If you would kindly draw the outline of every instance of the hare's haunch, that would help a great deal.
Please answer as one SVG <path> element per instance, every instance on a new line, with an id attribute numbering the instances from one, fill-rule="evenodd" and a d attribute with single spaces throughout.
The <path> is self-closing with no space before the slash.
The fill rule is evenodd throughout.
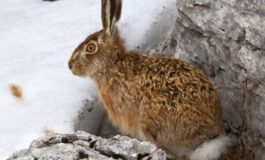
<path id="1" fill-rule="evenodd" d="M 75 50 L 69 62 L 69 67 L 73 74 L 84 77 L 89 76 L 96 82 L 100 99 L 103 103 L 111 121 L 116 125 L 124 132 L 132 136 L 145 139 L 153 142 L 159 146 L 178 156 L 186 155 L 192 160 L 213 160 L 218 158 L 225 150 L 230 141 L 228 137 L 223 136 L 223 131 L 220 113 L 221 112 L 219 95 L 205 74 L 195 66 L 175 58 L 147 57 L 135 52 L 127 51 L 117 29 L 116 24 L 120 17 L 122 5 L 122 0 L 102 0 L 102 18 L 103 30 L 95 33 L 87 37 Z"/>

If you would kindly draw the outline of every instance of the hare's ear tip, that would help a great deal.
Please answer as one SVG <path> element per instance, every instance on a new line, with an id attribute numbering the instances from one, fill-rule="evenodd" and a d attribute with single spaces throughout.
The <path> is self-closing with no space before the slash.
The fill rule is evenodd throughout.
<path id="1" fill-rule="evenodd" d="M 120 19 L 122 10 L 122 0 L 111 0 L 113 1 L 107 0 L 102 0 L 101 17 L 102 23 L 104 30 L 108 30 L 106 29 L 112 30 L 113 28 Z"/>

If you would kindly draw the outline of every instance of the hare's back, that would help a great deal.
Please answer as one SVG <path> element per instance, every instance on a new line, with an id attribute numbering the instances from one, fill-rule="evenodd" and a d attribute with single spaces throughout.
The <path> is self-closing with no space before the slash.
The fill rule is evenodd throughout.
<path id="1" fill-rule="evenodd" d="M 212 101 L 215 99 L 219 99 L 218 94 L 216 90 L 213 85 L 204 73 L 194 65 L 185 62 L 178 59 L 170 58 L 147 58 L 142 65 L 141 69 L 142 85 L 148 92 L 152 91 L 157 93 L 157 94 L 161 93 L 161 96 L 165 95 L 171 99 L 178 99 L 184 101 L 189 101 L 192 103 L 201 103 L 206 100 L 207 102 Z"/>

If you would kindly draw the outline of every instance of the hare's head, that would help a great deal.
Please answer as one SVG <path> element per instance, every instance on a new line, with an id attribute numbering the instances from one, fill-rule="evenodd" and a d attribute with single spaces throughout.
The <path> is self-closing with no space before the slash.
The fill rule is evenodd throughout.
<path id="1" fill-rule="evenodd" d="M 123 44 L 121 39 L 120 39 L 118 31 L 116 27 L 116 24 L 120 18 L 121 14 L 122 4 L 122 0 L 102 0 L 102 14 L 101 18 L 102 20 L 103 30 L 95 33 L 89 36 L 75 49 L 69 61 L 68 65 L 73 74 L 80 76 L 87 76 L 92 75 L 97 72 L 101 72 L 103 68 L 107 68 L 106 64 L 112 61 L 110 60 L 116 56 L 114 55 L 123 50 Z"/>

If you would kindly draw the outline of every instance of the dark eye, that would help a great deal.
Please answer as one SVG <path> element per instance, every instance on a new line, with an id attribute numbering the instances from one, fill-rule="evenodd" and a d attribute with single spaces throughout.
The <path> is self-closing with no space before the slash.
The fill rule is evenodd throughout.
<path id="1" fill-rule="evenodd" d="M 89 52 L 94 52 L 96 48 L 97 47 L 93 44 L 89 44 L 88 46 L 87 44 L 86 51 Z"/>
<path id="2" fill-rule="evenodd" d="M 86 45 L 86 49 L 85 47 L 87 53 L 90 54 L 94 54 L 98 51 L 98 47 L 96 42 L 92 41 Z"/>

